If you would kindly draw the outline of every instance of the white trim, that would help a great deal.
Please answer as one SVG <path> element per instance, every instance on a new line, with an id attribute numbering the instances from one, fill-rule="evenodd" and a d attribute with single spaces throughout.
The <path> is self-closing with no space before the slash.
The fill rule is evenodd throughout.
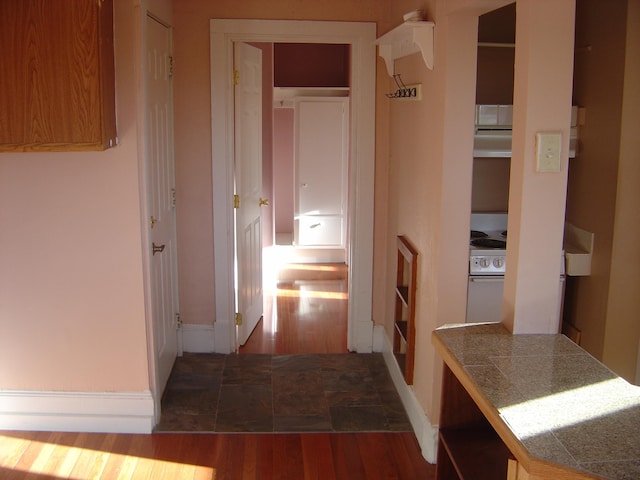
<path id="1" fill-rule="evenodd" d="M 375 325 L 373 331 L 373 352 L 379 353 L 384 352 L 386 339 L 386 335 L 385 330 L 383 325 Z"/>
<path id="2" fill-rule="evenodd" d="M 232 195 L 233 175 L 232 169 L 233 149 L 233 92 L 232 87 L 233 43 L 238 41 L 325 43 L 351 44 L 352 109 L 350 118 L 349 213 L 349 307 L 348 349 L 361 353 L 372 352 L 372 298 L 373 222 L 375 149 L 375 80 L 376 56 L 375 45 L 376 23 L 266 20 L 223 20 L 215 19 L 210 22 L 212 142 L 212 183 L 213 187 L 215 290 L 216 315 L 214 352 L 227 353 L 235 350 L 233 258 L 234 260 Z"/>
<path id="3" fill-rule="evenodd" d="M 154 400 L 150 391 L 130 393 L 104 392 L 57 392 L 35 391 L 1 391 L 0 396 L 0 430 L 55 431 L 83 432 L 136 433 L 148 434 L 152 432 L 154 425 Z"/>
<path id="4" fill-rule="evenodd" d="M 180 330 L 182 334 L 182 347 L 184 352 L 197 353 L 212 353 L 215 342 L 214 335 L 214 327 L 211 325 L 183 324 Z"/>
<path id="5" fill-rule="evenodd" d="M 392 343 L 384 331 L 384 339 L 383 356 L 393 382 L 400 396 L 421 449 L 422 455 L 429 463 L 436 464 L 436 459 L 438 432 L 438 427 L 433 425 L 425 413 L 418 401 L 411 387 L 406 384 L 402 373 L 392 352 Z"/>

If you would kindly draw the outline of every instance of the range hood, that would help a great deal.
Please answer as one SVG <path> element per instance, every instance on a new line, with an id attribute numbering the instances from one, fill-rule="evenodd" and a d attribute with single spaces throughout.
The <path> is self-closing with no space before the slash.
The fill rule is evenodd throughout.
<path id="1" fill-rule="evenodd" d="M 513 109 L 512 105 L 476 105 L 475 118 L 474 153 L 474 158 L 511 158 L 512 127 L 512 115 Z M 576 106 L 572 107 L 569 152 L 569 158 L 575 158 L 577 142 L 577 114 L 578 110 Z"/>

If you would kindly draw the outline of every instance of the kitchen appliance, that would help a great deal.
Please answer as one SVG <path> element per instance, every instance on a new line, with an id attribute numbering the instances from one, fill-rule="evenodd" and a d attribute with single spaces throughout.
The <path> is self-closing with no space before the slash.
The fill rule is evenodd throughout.
<path id="1" fill-rule="evenodd" d="M 511 158 L 512 128 L 513 105 L 476 105 L 475 121 L 474 149 L 473 154 L 474 158 Z M 569 140 L 569 158 L 575 158 L 578 135 L 578 107 L 573 106 L 571 112 L 571 120 Z"/>
<path id="2" fill-rule="evenodd" d="M 502 322 L 502 311 L 504 284 L 504 276 L 506 269 L 506 249 L 508 233 L 508 218 L 506 213 L 473 213 L 471 217 L 471 224 L 469 258 L 469 269 L 466 323 Z M 564 251 L 561 255 L 561 272 L 559 283 L 561 301 L 558 313 L 558 325 L 560 325 L 563 305 L 565 276 L 564 263 Z"/>

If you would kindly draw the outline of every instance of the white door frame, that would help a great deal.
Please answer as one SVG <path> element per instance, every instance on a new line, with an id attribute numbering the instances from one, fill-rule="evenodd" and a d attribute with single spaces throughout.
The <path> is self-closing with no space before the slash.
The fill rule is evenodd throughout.
<path id="1" fill-rule="evenodd" d="M 233 159 L 233 42 L 283 42 L 347 44 L 351 46 L 351 98 L 348 227 L 349 242 L 348 249 L 349 280 L 348 323 L 347 348 L 359 353 L 371 353 L 373 344 L 372 298 L 375 143 L 375 129 L 376 23 L 279 20 L 228 20 L 212 19 L 210 23 L 212 142 L 212 171 L 214 238 L 215 294 L 214 352 L 229 353 L 235 350 L 234 296 Z"/>

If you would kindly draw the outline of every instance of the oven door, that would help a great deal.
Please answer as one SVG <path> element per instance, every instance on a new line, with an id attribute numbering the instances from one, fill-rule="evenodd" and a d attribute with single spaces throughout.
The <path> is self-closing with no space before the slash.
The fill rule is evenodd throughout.
<path id="1" fill-rule="evenodd" d="M 504 276 L 500 275 L 481 275 L 479 276 L 470 276 L 468 284 L 467 308 L 466 323 L 502 322 L 502 312 L 504 281 Z"/>

